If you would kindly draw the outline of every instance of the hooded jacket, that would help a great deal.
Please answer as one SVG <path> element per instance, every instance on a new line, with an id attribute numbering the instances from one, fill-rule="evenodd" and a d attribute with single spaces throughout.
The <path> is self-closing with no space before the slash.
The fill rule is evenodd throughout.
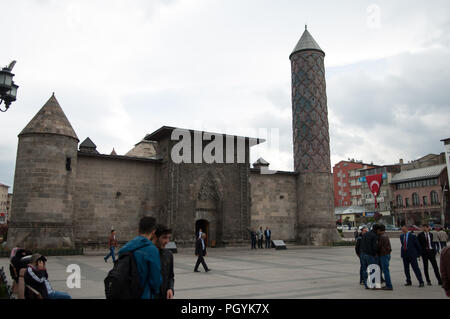
<path id="1" fill-rule="evenodd" d="M 156 246 L 148 239 L 142 236 L 137 236 L 120 249 L 119 256 L 120 254 L 134 250 L 138 248 L 134 253 L 140 281 L 141 285 L 145 289 L 140 299 L 154 299 L 158 294 L 162 282 L 161 271 L 161 265 L 159 252 Z"/>

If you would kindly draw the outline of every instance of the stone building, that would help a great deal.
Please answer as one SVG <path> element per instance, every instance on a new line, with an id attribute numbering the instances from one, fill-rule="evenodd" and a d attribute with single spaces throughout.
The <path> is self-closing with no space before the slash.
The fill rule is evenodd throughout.
<path id="1" fill-rule="evenodd" d="M 257 138 L 234 136 L 164 126 L 148 135 L 123 156 L 115 154 L 99 154 L 93 141 L 88 137 L 78 146 L 79 138 L 53 95 L 19 135 L 14 186 L 13 214 L 8 237 L 8 246 L 24 245 L 30 248 L 41 247 L 64 247 L 105 245 L 111 229 L 115 229 L 120 240 L 127 241 L 136 235 L 138 221 L 143 216 L 153 216 L 173 229 L 173 239 L 180 245 L 193 245 L 198 227 L 207 233 L 208 245 L 215 246 L 244 244 L 249 240 L 249 228 L 270 226 L 274 239 L 318 245 L 338 239 L 333 217 L 333 187 L 331 175 L 327 107 L 324 70 L 324 53 L 306 29 L 291 55 L 294 155 L 295 171 L 265 174 L 269 164 L 261 159 L 251 169 L 249 160 L 251 147 L 265 141 Z M 226 161 L 211 161 L 196 156 L 210 150 L 213 157 L 222 152 Z M 194 141 L 180 150 L 179 146 L 182 141 Z M 175 160 L 174 154 L 184 161 Z"/>
<path id="2" fill-rule="evenodd" d="M 334 194 L 334 207 L 351 206 L 355 206 L 362 205 L 361 194 L 361 182 L 359 181 L 360 173 L 360 169 L 372 168 L 376 166 L 370 164 L 366 164 L 361 161 L 357 161 L 353 160 L 341 161 L 334 165 L 333 170 Z"/>

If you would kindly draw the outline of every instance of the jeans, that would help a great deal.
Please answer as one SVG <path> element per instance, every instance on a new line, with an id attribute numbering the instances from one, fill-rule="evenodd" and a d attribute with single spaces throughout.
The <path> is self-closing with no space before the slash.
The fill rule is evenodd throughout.
<path id="1" fill-rule="evenodd" d="M 361 257 L 359 257 L 360 263 L 360 283 L 363 283 L 364 282 L 363 269 L 363 261 Z"/>
<path id="2" fill-rule="evenodd" d="M 384 275 L 385 280 L 386 284 L 386 287 L 391 288 L 392 288 L 392 284 L 390 276 L 389 265 L 389 264 L 391 257 L 390 255 L 386 255 L 384 256 L 379 256 L 380 261 L 381 265 L 381 270 Z"/>
<path id="3" fill-rule="evenodd" d="M 70 295 L 68 293 L 56 291 L 51 292 L 53 293 L 48 294 L 48 298 L 51 299 L 72 299 Z"/>
<path id="4" fill-rule="evenodd" d="M 374 264 L 378 265 L 377 257 L 365 254 L 361 254 L 360 256 L 362 261 L 363 273 L 364 286 L 368 288 L 367 283 L 368 276 L 367 271 L 367 267 L 372 264 Z"/>
<path id="5" fill-rule="evenodd" d="M 106 262 L 107 260 L 110 256 L 112 256 L 113 262 L 115 262 L 115 256 L 114 251 L 115 253 L 115 247 L 113 246 L 111 247 L 110 248 L 110 253 L 106 256 L 104 258 Z"/>
<path id="6" fill-rule="evenodd" d="M 265 248 L 271 248 L 270 245 L 271 247 L 271 242 L 270 237 L 266 237 L 265 242 Z"/>

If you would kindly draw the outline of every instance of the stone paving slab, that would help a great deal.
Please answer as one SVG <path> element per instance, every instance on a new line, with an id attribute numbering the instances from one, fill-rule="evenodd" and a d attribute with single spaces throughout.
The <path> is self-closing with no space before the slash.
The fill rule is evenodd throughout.
<path id="1" fill-rule="evenodd" d="M 365 290 L 359 283 L 359 261 L 354 252 L 354 247 L 318 247 L 288 246 L 287 250 L 236 248 L 221 248 L 209 249 L 206 261 L 212 272 L 205 273 L 200 265 L 200 273 L 194 273 L 193 269 L 196 259 L 192 249 L 186 248 L 174 255 L 175 270 L 175 297 L 185 299 L 242 298 L 263 299 L 267 298 L 294 299 L 300 298 L 345 299 L 388 299 L 393 298 L 416 299 L 446 299 L 444 290 L 438 285 L 431 266 L 429 270 L 433 286 L 418 287 L 418 283 L 412 272 L 414 286 L 404 287 L 405 279 L 402 261 L 400 257 L 400 244 L 398 239 L 391 239 L 393 250 L 390 269 L 395 291 L 379 291 Z M 69 292 L 73 298 L 104 298 L 104 288 L 103 281 L 112 266 L 112 261 L 104 262 L 101 251 L 82 256 L 48 257 L 47 263 L 50 281 L 54 289 Z M 66 267 L 71 264 L 78 264 L 81 269 L 81 288 L 69 289 L 66 284 L 67 276 Z M 9 280 L 8 259 L 0 257 L 0 267 L 6 268 Z M 420 267 L 423 274 L 423 264 L 419 262 Z M 439 264 L 439 254 L 437 260 Z"/>

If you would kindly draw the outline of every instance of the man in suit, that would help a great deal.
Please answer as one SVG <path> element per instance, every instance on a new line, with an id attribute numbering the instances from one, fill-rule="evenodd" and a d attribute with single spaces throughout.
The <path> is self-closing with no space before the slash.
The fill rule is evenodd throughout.
<path id="1" fill-rule="evenodd" d="M 271 231 L 267 225 L 265 232 L 264 230 L 265 240 L 265 248 L 271 248 L 271 242 L 270 244 L 271 235 Z"/>
<path id="2" fill-rule="evenodd" d="M 256 249 L 257 235 L 255 231 L 254 230 L 250 230 L 251 244 L 251 249 Z"/>
<path id="3" fill-rule="evenodd" d="M 410 273 L 410 264 L 419 282 L 419 287 L 424 287 L 424 284 L 420 269 L 417 260 L 420 256 L 421 249 L 418 241 L 415 235 L 408 231 L 408 227 L 405 225 L 401 227 L 403 232 L 400 236 L 401 246 L 402 244 L 401 253 L 401 257 L 403 260 L 404 267 L 404 271 L 406 276 L 406 282 L 405 286 L 410 286 L 412 285 Z"/>
<path id="4" fill-rule="evenodd" d="M 206 272 L 210 271 L 210 270 L 207 266 L 205 261 L 204 258 L 207 254 L 206 250 L 206 246 L 204 242 L 205 237 L 206 239 L 206 234 L 202 233 L 200 238 L 197 240 L 196 245 L 195 255 L 199 257 L 198 258 L 194 269 L 194 272 L 199 272 L 198 269 L 199 265 L 202 264 L 205 271 Z"/>
<path id="5" fill-rule="evenodd" d="M 433 233 L 430 232 L 430 226 L 427 224 L 422 225 L 423 231 L 418 236 L 418 240 L 420 244 L 421 248 L 421 253 L 423 261 L 424 271 L 428 286 L 432 286 L 431 281 L 429 276 L 428 267 L 428 261 L 432 264 L 433 269 L 439 285 L 442 285 L 442 281 L 439 273 L 439 269 L 436 260 L 436 251 L 432 245 L 433 241 Z"/>

